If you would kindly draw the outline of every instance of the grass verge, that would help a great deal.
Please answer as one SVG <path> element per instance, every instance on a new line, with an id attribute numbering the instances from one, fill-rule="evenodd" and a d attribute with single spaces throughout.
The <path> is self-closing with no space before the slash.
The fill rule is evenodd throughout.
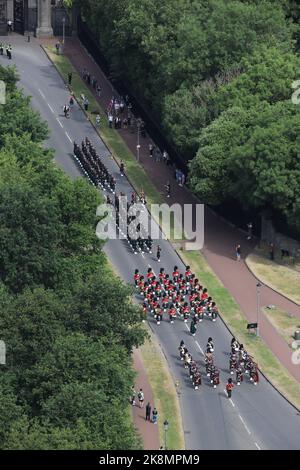
<path id="1" fill-rule="evenodd" d="M 300 304 L 300 292 L 299 288 L 300 284 L 300 272 L 279 264 L 257 254 L 251 254 L 247 257 L 246 262 L 249 268 L 260 281 L 297 303 Z"/>
<path id="2" fill-rule="evenodd" d="M 291 348 L 292 343 L 294 340 L 294 335 L 295 331 L 300 329 L 300 319 L 280 309 L 276 308 L 272 309 L 264 308 L 262 310 L 270 322 L 284 339 Z"/>
<path id="3" fill-rule="evenodd" d="M 143 363 L 153 391 L 155 404 L 158 411 L 158 420 L 160 440 L 164 444 L 164 428 L 163 424 L 166 419 L 169 423 L 169 429 L 167 435 L 167 446 L 168 450 L 181 450 L 185 449 L 184 436 L 182 426 L 182 421 L 179 403 L 175 385 L 165 359 L 158 344 L 156 339 L 147 325 L 147 331 L 149 335 L 149 339 L 140 348 Z"/>
<path id="4" fill-rule="evenodd" d="M 279 362 L 262 340 L 254 335 L 247 333 L 246 328 L 247 321 L 241 310 L 233 298 L 210 268 L 201 253 L 197 251 L 185 252 L 180 252 L 180 256 L 186 264 L 190 265 L 192 269 L 207 288 L 219 307 L 222 318 L 232 333 L 240 342 L 244 344 L 249 353 L 255 357 L 259 364 L 261 370 L 275 387 L 292 403 L 300 410 L 300 385 Z"/>

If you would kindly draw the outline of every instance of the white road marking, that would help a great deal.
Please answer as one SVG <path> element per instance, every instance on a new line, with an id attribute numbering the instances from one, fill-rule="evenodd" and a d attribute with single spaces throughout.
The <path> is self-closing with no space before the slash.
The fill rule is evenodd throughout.
<path id="1" fill-rule="evenodd" d="M 46 99 L 45 95 L 43 93 L 39 88 L 38 90 L 39 92 L 44 99 Z"/>
<path id="2" fill-rule="evenodd" d="M 142 252 L 142 257 L 145 258 L 144 254 Z"/>
<path id="3" fill-rule="evenodd" d="M 261 449 L 257 443 L 256 442 L 254 443 L 258 450 L 262 450 Z"/>
<path id="4" fill-rule="evenodd" d="M 196 344 L 200 350 L 203 355 L 204 353 L 199 343 L 197 342 L 199 341 L 195 341 Z"/>
<path id="5" fill-rule="evenodd" d="M 251 434 L 251 433 L 245 422 L 240 414 L 239 413 L 239 417 L 245 428 L 249 435 Z"/>
<path id="6" fill-rule="evenodd" d="M 59 119 L 60 118 L 56 118 L 61 127 L 62 129 L 63 127 L 63 125 Z"/>
<path id="7" fill-rule="evenodd" d="M 229 400 L 233 407 L 235 407 L 235 405 L 231 398 Z"/>
<path id="8" fill-rule="evenodd" d="M 155 274 L 154 270 L 152 270 L 153 273 L 156 277 L 156 272 Z M 148 267 L 151 268 L 151 266 L 152 265 L 148 264 Z"/>
<path id="9" fill-rule="evenodd" d="M 48 102 L 47 104 L 52 113 L 54 113 L 54 111 L 50 104 Z"/>
<path id="10" fill-rule="evenodd" d="M 65 132 L 66 135 L 70 142 L 72 143 L 72 140 L 67 132 Z"/>

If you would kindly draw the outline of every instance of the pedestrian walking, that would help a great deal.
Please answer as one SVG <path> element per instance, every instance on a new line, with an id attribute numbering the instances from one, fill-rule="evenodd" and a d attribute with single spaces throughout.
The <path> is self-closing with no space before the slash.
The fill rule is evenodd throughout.
<path id="1" fill-rule="evenodd" d="M 97 114 L 95 119 L 96 121 L 96 126 L 99 127 L 100 127 L 101 119 L 100 115 L 98 114 Z"/>
<path id="2" fill-rule="evenodd" d="M 226 389 L 228 398 L 231 398 L 232 394 L 232 389 L 233 391 L 234 386 L 232 378 L 229 378 L 227 383 L 226 385 Z"/>
<path id="3" fill-rule="evenodd" d="M 109 128 L 112 129 L 113 125 L 113 115 L 111 114 L 109 114 L 108 117 Z"/>
<path id="4" fill-rule="evenodd" d="M 72 72 L 68 72 L 68 84 L 71 85 L 72 83 Z"/>
<path id="5" fill-rule="evenodd" d="M 87 97 L 85 97 L 83 105 L 84 105 L 84 109 L 87 113 L 89 106 L 89 101 Z"/>
<path id="6" fill-rule="evenodd" d="M 168 155 L 167 151 L 165 149 L 163 152 L 162 158 L 163 156 L 163 162 L 166 164 L 167 163 Z"/>
<path id="7" fill-rule="evenodd" d="M 169 180 L 165 186 L 166 192 L 166 197 L 168 198 L 170 197 L 170 193 L 171 187 L 169 182 Z"/>
<path id="8" fill-rule="evenodd" d="M 241 259 L 241 247 L 238 243 L 238 245 L 236 245 L 236 257 L 237 261 L 240 261 Z"/>
<path id="9" fill-rule="evenodd" d="M 12 32 L 12 20 L 8 20 L 7 24 L 8 30 L 8 32 Z"/>
<path id="10" fill-rule="evenodd" d="M 60 45 L 59 41 L 58 43 L 55 44 L 56 50 L 57 55 L 59 55 Z"/>
<path id="11" fill-rule="evenodd" d="M 142 388 L 141 388 L 138 394 L 139 405 L 141 409 L 142 407 L 143 409 L 144 399 L 144 394 Z"/>
<path id="12" fill-rule="evenodd" d="M 70 109 L 68 105 L 64 105 L 63 109 L 64 115 L 67 119 L 68 118 L 70 114 Z"/>
<path id="13" fill-rule="evenodd" d="M 151 421 L 151 406 L 149 402 L 148 402 L 146 406 L 146 421 Z"/>
<path id="14" fill-rule="evenodd" d="M 159 244 L 157 247 L 157 252 L 156 257 L 157 255 L 157 261 L 160 262 L 161 254 L 161 248 Z"/>
<path id="15" fill-rule="evenodd" d="M 152 422 L 155 424 L 157 424 L 158 417 L 158 413 L 155 407 L 152 412 Z"/>
<path id="16" fill-rule="evenodd" d="M 273 243 L 270 243 L 269 249 L 270 259 L 270 260 L 274 261 L 274 257 L 275 247 Z"/>
<path id="17" fill-rule="evenodd" d="M 98 97 L 101 97 L 102 89 L 100 85 L 98 84 L 96 88 L 96 92 Z"/>
<path id="18" fill-rule="evenodd" d="M 121 176 L 124 176 L 125 174 L 125 166 L 123 161 L 121 159 L 120 166 L 120 172 Z"/>

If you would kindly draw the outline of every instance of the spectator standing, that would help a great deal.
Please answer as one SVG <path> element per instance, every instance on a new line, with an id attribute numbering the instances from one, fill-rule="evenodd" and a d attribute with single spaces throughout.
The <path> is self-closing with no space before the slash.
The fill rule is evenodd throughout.
<path id="1" fill-rule="evenodd" d="M 96 117 L 96 126 L 99 127 L 100 127 L 101 119 L 100 114 L 97 114 Z"/>
<path id="2" fill-rule="evenodd" d="M 159 148 L 157 146 L 155 149 L 155 160 L 156 162 L 160 162 L 161 160 L 161 152 Z"/>
<path id="3" fill-rule="evenodd" d="M 274 261 L 274 254 L 275 248 L 273 243 L 270 243 L 269 251 L 270 255 L 270 260 Z"/>
<path id="4" fill-rule="evenodd" d="M 131 393 L 130 402 L 132 406 L 135 406 L 136 402 L 135 403 L 136 393 L 134 386 L 132 386 L 131 389 Z"/>
<path id="5" fill-rule="evenodd" d="M 167 163 L 168 155 L 167 151 L 165 149 L 163 152 L 162 158 L 163 156 L 163 162 L 166 164 Z"/>
<path id="6" fill-rule="evenodd" d="M 157 424 L 158 417 L 158 413 L 155 407 L 154 408 L 152 412 L 152 422 L 155 424 Z"/>
<path id="7" fill-rule="evenodd" d="M 249 222 L 247 225 L 248 233 L 247 240 L 251 240 L 252 238 L 252 231 L 253 227 L 252 222 Z"/>
<path id="8" fill-rule="evenodd" d="M 166 153 L 166 158 L 165 156 L 166 160 L 166 165 L 169 166 L 171 162 L 170 161 L 170 157 L 168 153 Z"/>
<path id="9" fill-rule="evenodd" d="M 108 115 L 108 119 L 109 127 L 110 128 L 112 129 L 113 125 L 113 115 L 111 113 Z"/>
<path id="10" fill-rule="evenodd" d="M 87 111 L 88 111 L 89 107 L 89 101 L 87 97 L 85 97 L 83 105 L 84 105 L 84 110 Z"/>
<path id="11" fill-rule="evenodd" d="M 146 406 L 146 421 L 151 421 L 151 406 L 149 402 L 148 402 Z"/>

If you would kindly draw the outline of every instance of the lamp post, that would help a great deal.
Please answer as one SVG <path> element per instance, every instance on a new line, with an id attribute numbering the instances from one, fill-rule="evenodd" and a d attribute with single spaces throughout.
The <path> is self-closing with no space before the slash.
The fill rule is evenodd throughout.
<path id="1" fill-rule="evenodd" d="M 257 303 L 257 337 L 259 337 L 259 321 L 260 303 L 260 289 L 262 286 L 262 285 L 259 281 L 256 285 L 256 289 Z"/>
<path id="2" fill-rule="evenodd" d="M 139 119 L 137 121 L 137 160 L 139 163 L 140 157 L 140 147 L 141 149 L 140 140 L 140 129 L 141 123 Z"/>
<path id="3" fill-rule="evenodd" d="M 168 421 L 166 419 L 164 422 L 165 438 L 165 450 L 167 450 L 167 433 L 169 425 Z"/>
<path id="4" fill-rule="evenodd" d="M 65 42 L 65 27 L 66 19 L 64 16 L 62 20 L 63 26 L 63 36 L 62 43 L 64 46 Z"/>

